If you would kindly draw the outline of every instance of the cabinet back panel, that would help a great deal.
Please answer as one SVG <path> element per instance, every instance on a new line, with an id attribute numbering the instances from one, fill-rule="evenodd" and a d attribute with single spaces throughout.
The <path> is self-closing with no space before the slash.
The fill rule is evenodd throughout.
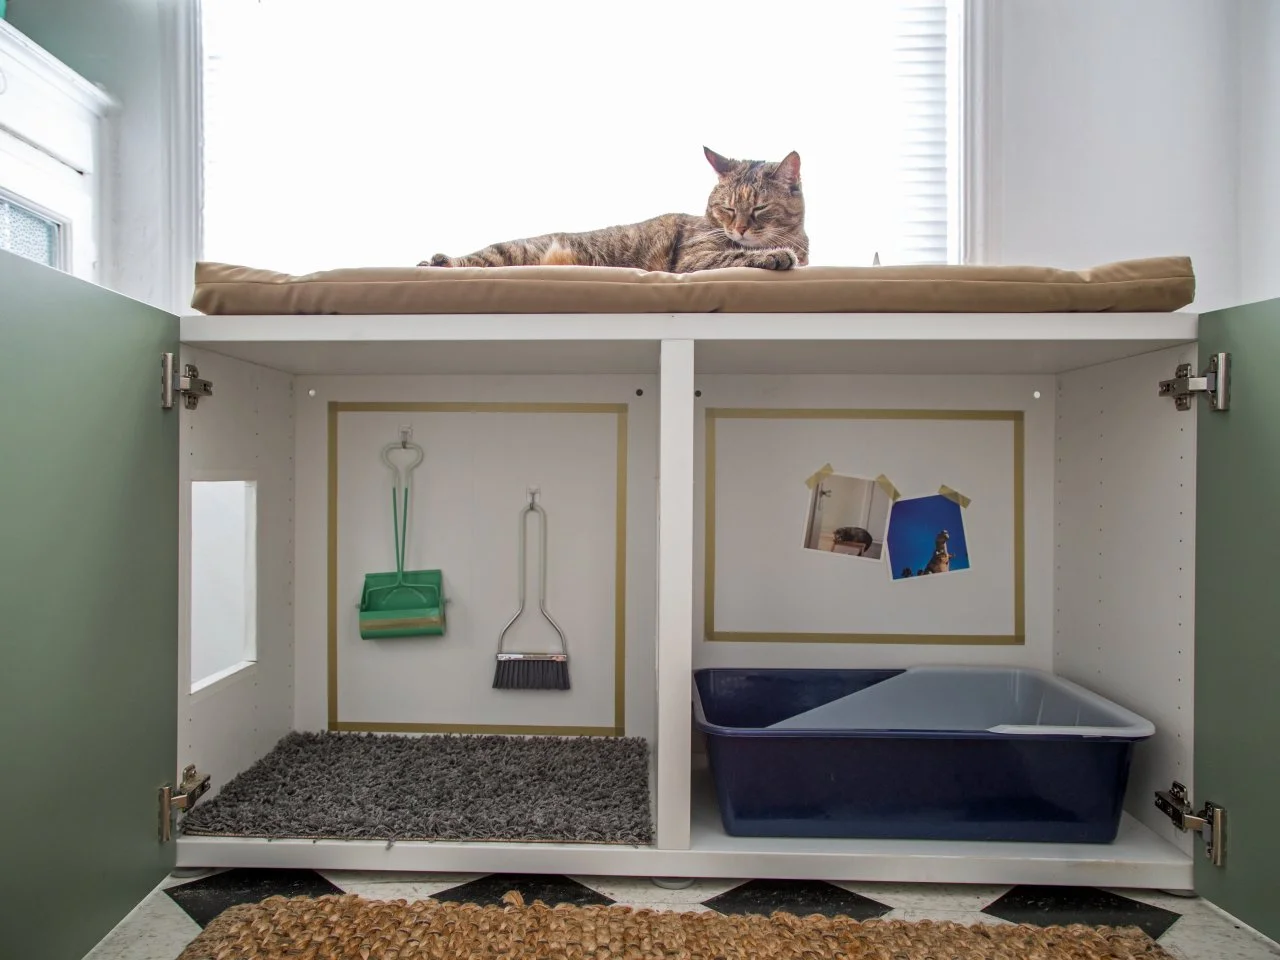
<path id="1" fill-rule="evenodd" d="M 626 734 L 651 738 L 655 729 L 657 377 L 639 375 L 303 377 L 298 379 L 297 727 L 310 730 L 327 729 L 336 706 L 338 728 L 432 733 L 439 729 L 536 727 L 554 733 L 576 728 L 615 728 L 616 706 L 623 704 Z M 363 573 L 393 569 L 389 473 L 377 458 L 382 444 L 397 441 L 401 424 L 410 426 L 426 457 L 414 476 L 409 569 L 442 569 L 448 606 L 445 636 L 382 641 L 360 640 L 353 618 Z M 517 519 L 528 485 L 540 485 L 548 522 L 548 610 L 567 634 L 572 689 L 565 695 L 491 689 L 498 633 L 516 610 Z M 338 402 L 336 655 L 337 685 L 331 702 L 328 588 L 330 402 Z M 536 620 L 536 522 L 528 519 L 527 612 L 511 630 L 512 649 L 547 649 L 551 635 Z M 625 594 L 623 606 L 615 608 L 619 407 L 625 407 Z M 461 409 L 459 405 L 591 404 L 610 409 L 604 413 Z M 615 673 L 616 615 L 624 619 L 625 671 Z"/>
<path id="2" fill-rule="evenodd" d="M 1054 380 L 1053 376 L 753 375 L 701 375 L 695 429 L 695 667 L 900 667 L 921 664 L 989 664 L 1048 668 L 1051 662 L 1052 506 Z M 817 551 L 803 548 L 810 492 L 805 477 L 829 463 L 835 474 L 875 479 L 884 471 L 901 496 L 889 519 L 885 562 L 837 555 L 824 540 Z M 973 499 L 962 520 L 973 548 L 973 570 L 953 571 L 938 581 L 891 579 L 887 560 L 893 559 L 895 515 L 903 501 L 937 494 L 944 484 Z M 707 408 L 718 410 L 938 411 L 937 419 L 717 419 L 716 438 L 716 634 L 729 639 L 706 640 Z M 1022 475 L 1022 630 L 1016 617 L 1014 486 L 1016 471 Z M 794 634 L 781 642 L 739 641 L 733 635 L 758 622 L 760 631 Z M 988 413 L 1001 419 L 945 419 L 954 411 Z M 1023 454 L 1017 466 L 1014 415 L 1020 414 Z M 778 608 L 765 617 L 756 598 L 763 597 Z M 773 497 L 754 509 L 749 505 L 767 492 Z M 792 489 L 781 483 L 784 468 L 793 478 Z M 773 501 L 792 490 L 785 508 Z M 794 515 L 790 527 L 784 526 L 784 511 Z"/>

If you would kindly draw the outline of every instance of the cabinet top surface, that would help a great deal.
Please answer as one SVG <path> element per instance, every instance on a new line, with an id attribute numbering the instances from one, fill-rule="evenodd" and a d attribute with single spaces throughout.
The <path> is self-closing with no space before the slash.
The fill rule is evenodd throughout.
<path id="1" fill-rule="evenodd" d="M 181 342 L 300 375 L 487 373 L 494 374 L 657 373 L 662 341 L 694 341 L 697 373 L 738 374 L 1024 374 L 1061 372 L 1195 341 L 1199 316 L 1190 313 L 946 314 L 663 314 L 236 316 L 188 315 L 181 319 Z"/>

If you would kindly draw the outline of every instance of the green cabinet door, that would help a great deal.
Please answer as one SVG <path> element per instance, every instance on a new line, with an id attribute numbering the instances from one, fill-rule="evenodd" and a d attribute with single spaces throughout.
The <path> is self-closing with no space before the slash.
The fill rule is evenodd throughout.
<path id="1" fill-rule="evenodd" d="M 177 318 L 43 266 L 0 251 L 0 944 L 4 957 L 78 960 L 164 877 L 174 861 L 173 845 L 159 842 L 157 789 L 175 780 L 177 709 L 178 410 L 160 407 L 161 354 L 177 350 Z"/>
<path id="2" fill-rule="evenodd" d="M 1213 353 L 1230 352 L 1230 409 L 1215 413 L 1205 399 L 1197 399 L 1197 462 L 1194 799 L 1197 810 L 1207 801 L 1226 809 L 1224 863 L 1215 867 L 1205 856 L 1205 843 L 1196 841 L 1195 883 L 1198 894 L 1271 938 L 1280 939 L 1280 901 L 1275 873 L 1280 865 L 1280 827 L 1276 804 L 1280 794 L 1280 564 L 1280 300 L 1272 300 L 1201 315 L 1199 349 L 1202 369 Z"/>

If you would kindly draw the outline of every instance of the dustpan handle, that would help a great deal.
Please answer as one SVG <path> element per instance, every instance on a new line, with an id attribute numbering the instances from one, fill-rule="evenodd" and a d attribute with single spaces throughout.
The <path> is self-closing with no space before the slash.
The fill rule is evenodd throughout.
<path id="1" fill-rule="evenodd" d="M 397 491 L 394 486 L 391 493 L 393 512 L 393 536 L 395 543 L 397 586 L 404 584 L 404 571 L 408 529 L 409 488 L 405 486 L 403 495 L 404 503 L 403 517 L 399 515 L 396 496 Z"/>
<path id="2" fill-rule="evenodd" d="M 408 522 L 411 480 L 411 475 L 422 463 L 426 454 L 420 445 L 409 442 L 406 435 L 400 442 L 386 444 L 381 453 L 381 459 L 392 472 L 393 477 L 392 494 L 393 520 L 393 535 L 395 544 L 397 575 L 397 585 L 404 585 L 403 575 L 407 551 Z M 400 466 L 389 458 L 394 450 L 412 450 L 416 455 L 415 461 Z M 400 515 L 397 500 L 397 493 L 403 486 L 403 516 Z"/>

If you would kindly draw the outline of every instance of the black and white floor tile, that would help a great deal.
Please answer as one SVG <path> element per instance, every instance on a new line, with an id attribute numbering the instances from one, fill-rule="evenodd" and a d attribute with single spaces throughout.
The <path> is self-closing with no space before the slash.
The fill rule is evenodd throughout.
<path id="1" fill-rule="evenodd" d="M 526 900 L 584 905 L 614 903 L 665 910 L 716 911 L 727 914 L 786 912 L 801 914 L 846 915 L 858 919 L 951 920 L 962 923 L 1099 924 L 1140 926 L 1180 960 L 1280 960 L 1280 950 L 1201 901 L 1156 892 L 1072 887 L 840 883 L 764 880 L 698 880 L 682 888 L 662 887 L 645 878 L 423 874 L 231 869 L 193 877 L 169 878 L 84 960 L 173 960 L 204 925 L 228 907 L 278 894 L 293 896 L 348 892 L 374 899 L 436 899 L 455 902 L 498 903 L 506 892 L 517 889 Z"/>

